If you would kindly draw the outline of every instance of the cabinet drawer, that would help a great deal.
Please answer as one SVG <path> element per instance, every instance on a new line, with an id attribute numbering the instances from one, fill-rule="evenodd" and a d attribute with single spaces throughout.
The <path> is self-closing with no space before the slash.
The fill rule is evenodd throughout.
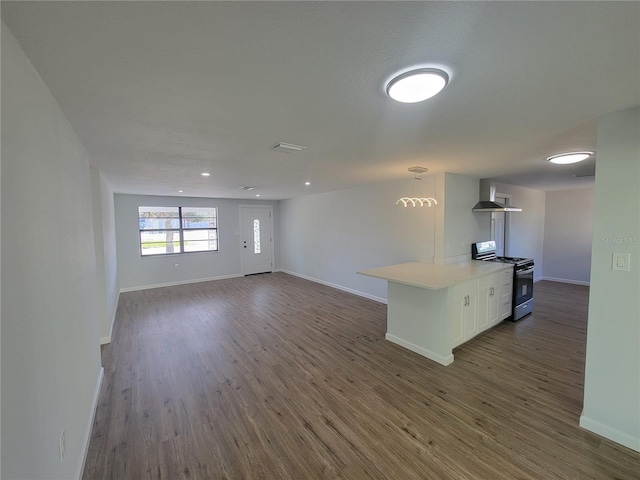
<path id="1" fill-rule="evenodd" d="M 512 315 L 512 295 L 503 295 L 501 301 L 499 318 L 502 320 Z"/>
<path id="2" fill-rule="evenodd" d="M 500 282 L 500 272 L 479 276 L 479 289 L 481 290 L 485 288 L 488 288 L 492 286 L 497 286 Z"/>

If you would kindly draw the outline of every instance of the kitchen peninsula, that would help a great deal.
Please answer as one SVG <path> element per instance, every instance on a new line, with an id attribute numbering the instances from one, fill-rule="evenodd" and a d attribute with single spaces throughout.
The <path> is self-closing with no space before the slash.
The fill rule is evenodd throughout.
<path id="1" fill-rule="evenodd" d="M 386 339 L 446 366 L 454 361 L 452 349 L 508 317 L 511 313 L 513 265 L 471 260 L 452 264 L 439 264 L 412 262 L 364 270 L 356 273 L 388 281 L 388 299 Z"/>

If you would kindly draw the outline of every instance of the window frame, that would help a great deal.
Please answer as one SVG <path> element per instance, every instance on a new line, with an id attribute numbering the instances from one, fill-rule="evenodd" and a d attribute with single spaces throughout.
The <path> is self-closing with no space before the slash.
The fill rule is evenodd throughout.
<path id="1" fill-rule="evenodd" d="M 158 206 L 138 205 L 138 233 L 139 253 L 142 258 L 150 257 L 205 253 L 215 253 L 220 251 L 220 244 L 218 218 L 218 207 L 200 206 Z M 143 232 L 152 232 L 150 231 L 163 233 L 170 232 L 177 232 L 179 239 L 172 243 L 178 242 L 180 251 L 176 252 L 153 253 L 143 254 L 143 245 L 142 236 Z M 140 208 L 149 209 L 177 209 L 179 215 L 174 219 L 178 220 L 178 228 L 162 228 L 144 229 L 140 227 L 141 213 Z M 215 231 L 215 237 L 216 249 L 189 251 L 185 251 L 185 232 L 193 232 L 195 231 Z M 191 228 L 185 226 L 183 213 L 183 209 L 206 209 L 213 212 L 213 217 L 209 217 L 215 219 L 215 227 Z"/>

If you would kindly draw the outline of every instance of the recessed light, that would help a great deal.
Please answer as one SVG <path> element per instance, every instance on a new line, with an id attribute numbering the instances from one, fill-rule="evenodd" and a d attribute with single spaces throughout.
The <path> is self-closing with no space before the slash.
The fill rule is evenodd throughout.
<path id="1" fill-rule="evenodd" d="M 254 196 L 259 197 L 260 197 L 260 194 L 257 194 Z"/>
<path id="2" fill-rule="evenodd" d="M 305 186 L 310 186 L 311 183 L 308 181 L 306 183 L 305 181 Z"/>
<path id="3" fill-rule="evenodd" d="M 555 155 L 547 158 L 548 161 L 555 164 L 570 164 L 579 162 L 585 160 L 595 153 L 591 151 L 582 151 L 580 152 L 571 152 Z"/>
<path id="4" fill-rule="evenodd" d="M 448 74 L 442 70 L 429 68 L 424 68 L 411 71 L 398 75 L 389 82 L 386 89 L 388 95 L 393 99 L 402 103 L 417 103 L 428 99 L 436 95 L 447 85 L 449 78 Z"/>
<path id="5" fill-rule="evenodd" d="M 206 172 L 202 172 L 204 173 L 201 173 L 201 176 L 207 177 L 210 176 L 210 173 Z"/>
<path id="6" fill-rule="evenodd" d="M 178 193 L 183 193 L 183 190 L 178 190 Z"/>

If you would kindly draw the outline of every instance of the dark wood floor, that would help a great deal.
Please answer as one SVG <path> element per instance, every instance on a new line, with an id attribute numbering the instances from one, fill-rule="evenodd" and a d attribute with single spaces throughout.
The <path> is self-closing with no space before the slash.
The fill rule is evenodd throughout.
<path id="1" fill-rule="evenodd" d="M 112 343 L 103 348 L 104 379 L 83 479 L 400 479 L 640 479 L 640 454 L 578 427 L 582 404 L 588 288 L 548 282 L 537 282 L 535 313 L 517 323 L 505 322 L 455 350 L 455 362 L 447 368 L 384 340 L 386 309 L 384 305 L 281 273 L 262 275 L 121 294 Z"/>

